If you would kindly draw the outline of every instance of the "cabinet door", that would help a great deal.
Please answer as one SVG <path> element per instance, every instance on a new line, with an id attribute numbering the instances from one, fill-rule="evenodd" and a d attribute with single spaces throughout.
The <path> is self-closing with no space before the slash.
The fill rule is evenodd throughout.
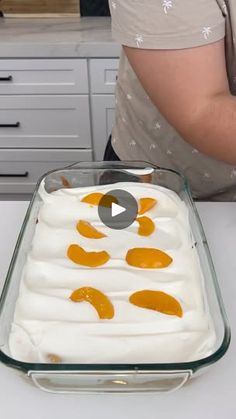
<path id="1" fill-rule="evenodd" d="M 119 59 L 90 59 L 90 78 L 91 88 L 92 94 L 112 94 L 115 92 L 116 80 L 118 75 Z"/>
<path id="2" fill-rule="evenodd" d="M 89 114 L 89 101 L 87 95 L 43 95 L 37 96 L 1 96 L 0 105 L 0 148 L 91 148 L 91 140 Z"/>
<path id="3" fill-rule="evenodd" d="M 44 174 L 49 171 L 67 166 L 77 162 L 86 161 L 92 161 L 92 150 L 88 149 L 80 150 L 76 149 L 72 150 L 55 150 L 51 149 L 47 150 L 43 149 L 33 150 L 28 149 L 22 150 L 6 150 L 1 150 L 0 157 L 0 194 L 27 194 L 32 193 L 39 178 Z"/>
<path id="4" fill-rule="evenodd" d="M 115 97 L 112 95 L 92 95 L 92 120 L 93 138 L 94 158 L 96 162 L 103 159 L 106 144 L 111 133 L 115 117 Z"/>
<path id="5" fill-rule="evenodd" d="M 0 93 L 5 95 L 20 94 L 24 95 L 29 94 L 88 94 L 88 82 L 87 59 L 0 59 Z"/>

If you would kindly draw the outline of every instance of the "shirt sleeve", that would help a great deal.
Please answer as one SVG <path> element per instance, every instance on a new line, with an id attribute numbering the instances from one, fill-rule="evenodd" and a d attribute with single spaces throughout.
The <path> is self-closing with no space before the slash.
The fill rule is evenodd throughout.
<path id="1" fill-rule="evenodd" d="M 219 0 L 109 0 L 112 19 L 112 30 L 114 39 L 123 45 L 131 47 L 146 49 L 177 49 L 190 48 L 215 42 L 225 37 L 225 19 L 219 4 Z"/>

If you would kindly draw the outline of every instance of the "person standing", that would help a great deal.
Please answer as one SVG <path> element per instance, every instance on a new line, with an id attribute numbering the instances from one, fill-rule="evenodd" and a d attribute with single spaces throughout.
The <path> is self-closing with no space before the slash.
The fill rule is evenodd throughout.
<path id="1" fill-rule="evenodd" d="M 108 159 L 114 159 L 147 161 L 159 166 L 179 171 L 188 178 L 194 199 L 225 201 L 226 200 L 236 201 L 236 21 L 236 0 L 109 0 L 112 20 L 113 38 L 123 46 L 121 55 L 116 92 L 116 104 L 115 123 L 113 128 L 111 141 L 108 145 Z"/>

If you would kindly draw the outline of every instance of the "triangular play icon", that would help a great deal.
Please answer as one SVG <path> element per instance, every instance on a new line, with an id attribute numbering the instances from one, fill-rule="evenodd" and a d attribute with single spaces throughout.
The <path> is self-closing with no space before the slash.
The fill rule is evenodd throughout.
<path id="1" fill-rule="evenodd" d="M 127 210 L 127 209 L 115 203 L 112 203 L 112 209 L 111 213 L 112 217 L 114 217 L 120 214 L 121 214 Z"/>

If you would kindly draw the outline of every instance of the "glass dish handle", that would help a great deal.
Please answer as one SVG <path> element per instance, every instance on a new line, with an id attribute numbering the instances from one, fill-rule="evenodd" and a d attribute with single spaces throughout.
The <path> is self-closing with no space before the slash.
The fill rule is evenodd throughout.
<path id="1" fill-rule="evenodd" d="M 42 390 L 55 393 L 135 393 L 164 392 L 168 392 L 176 390 L 182 387 L 192 376 L 192 371 L 186 370 L 187 371 L 155 372 L 142 372 L 138 371 L 134 372 L 118 372 L 102 373 L 86 371 L 88 372 L 76 372 L 62 371 L 58 372 L 40 371 L 31 371 L 27 374 L 33 381 L 36 386 Z"/>

